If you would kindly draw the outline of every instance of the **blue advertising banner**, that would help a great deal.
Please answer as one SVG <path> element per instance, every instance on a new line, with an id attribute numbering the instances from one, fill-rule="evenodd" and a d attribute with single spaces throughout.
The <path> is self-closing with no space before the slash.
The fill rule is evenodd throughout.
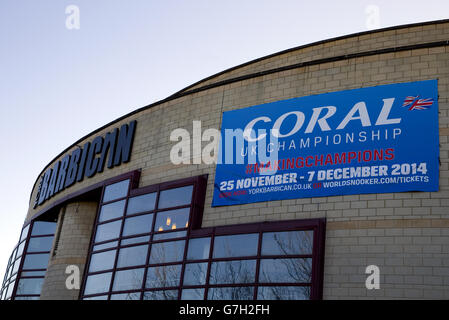
<path id="1" fill-rule="evenodd" d="M 437 80 L 385 85 L 296 98 L 224 112 L 221 131 L 220 152 L 218 156 L 212 206 L 219 206 L 299 198 L 358 194 L 415 191 L 437 191 L 439 183 L 439 145 Z"/>

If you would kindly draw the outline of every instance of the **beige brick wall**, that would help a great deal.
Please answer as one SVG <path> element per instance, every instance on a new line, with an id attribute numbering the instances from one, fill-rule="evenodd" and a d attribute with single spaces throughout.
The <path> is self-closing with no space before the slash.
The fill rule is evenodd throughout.
<path id="1" fill-rule="evenodd" d="M 97 208 L 97 203 L 93 202 L 80 202 L 76 203 L 71 203 L 62 208 L 59 217 L 57 231 L 54 242 L 57 243 L 57 251 L 54 243 L 41 294 L 41 300 L 73 300 L 78 299 L 79 294 L 79 290 L 68 290 L 65 283 L 69 274 L 65 274 L 67 266 L 74 265 L 78 267 L 80 271 L 80 278 L 82 278 L 87 256 Z"/>
<path id="2" fill-rule="evenodd" d="M 440 220 L 436 219 L 408 219 L 406 220 L 383 220 L 364 222 L 347 222 L 343 223 L 331 222 L 327 224 L 325 256 L 324 285 L 323 299 L 449 299 L 449 219 Z M 367 265 L 375 265 L 379 267 L 380 273 L 380 290 L 367 290 L 365 286 L 367 276 L 365 272 Z"/>
<path id="3" fill-rule="evenodd" d="M 448 268 L 448 253 L 449 185 L 449 45 L 426 49 L 419 49 L 361 57 L 299 68 L 245 80 L 195 93 L 163 103 L 142 111 L 94 135 L 90 139 L 134 119 L 138 120 L 131 161 L 112 170 L 106 170 L 65 190 L 34 210 L 31 205 L 26 220 L 31 219 L 36 214 L 44 211 L 53 202 L 95 183 L 135 169 L 142 169 L 140 186 L 148 185 L 203 174 L 209 174 L 203 222 L 203 227 L 265 221 L 327 217 L 328 231 L 326 246 L 324 296 L 330 298 L 378 297 L 383 298 L 427 298 L 433 295 L 447 298 L 447 287 L 449 283 L 449 272 L 443 273 L 444 268 Z M 439 102 L 440 160 L 440 192 L 412 192 L 324 197 L 276 201 L 215 208 L 211 207 L 215 169 L 214 165 L 186 165 L 174 166 L 169 161 L 170 150 L 175 143 L 169 141 L 170 132 L 178 127 L 191 131 L 193 120 L 202 120 L 203 129 L 221 127 L 222 112 L 289 98 L 385 84 L 423 80 L 438 78 Z M 440 23 L 433 25 L 404 28 L 338 40 L 304 48 L 260 61 L 224 74 L 201 84 L 202 85 L 237 76 L 295 63 L 339 55 L 411 44 L 416 44 L 449 39 L 449 23 Z M 382 290 L 376 293 L 363 291 L 364 282 L 363 271 L 369 261 L 379 261 L 380 267 L 386 270 L 382 277 Z M 344 223 L 375 223 L 373 228 L 348 228 Z M 340 257 L 349 263 L 345 267 L 339 259 L 339 250 L 350 250 Z M 396 243 L 407 240 L 411 243 L 401 244 L 401 252 L 394 252 Z M 388 259 L 392 255 L 398 256 L 397 265 L 391 266 Z M 431 274 L 420 274 L 427 266 L 433 262 Z M 407 225 L 408 221 L 421 221 L 427 225 Z M 430 244 L 415 244 L 414 241 L 427 241 L 430 236 Z M 441 252 L 432 252 L 434 246 L 441 246 Z M 390 221 L 397 223 L 397 227 L 386 227 Z M 403 230 L 397 235 L 389 234 L 394 230 Z M 411 263 L 412 256 L 422 262 Z M 31 201 L 35 198 L 36 189 L 32 191 Z M 403 269 L 412 274 L 402 274 Z M 351 279 L 351 269 L 355 274 Z M 364 244 L 371 241 L 375 244 Z"/>

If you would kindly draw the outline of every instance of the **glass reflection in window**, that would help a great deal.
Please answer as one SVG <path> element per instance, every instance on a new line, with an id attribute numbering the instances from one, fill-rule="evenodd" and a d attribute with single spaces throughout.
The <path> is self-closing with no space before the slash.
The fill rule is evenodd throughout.
<path id="1" fill-rule="evenodd" d="M 129 270 L 117 271 L 115 275 L 113 287 L 113 291 L 123 291 L 128 290 L 141 289 L 143 280 L 144 271 L 143 267 L 139 269 L 133 269 Z"/>
<path id="2" fill-rule="evenodd" d="M 56 223 L 54 222 L 39 221 L 35 221 L 33 225 L 32 234 L 31 233 L 32 236 L 43 235 L 47 235 L 54 234 L 56 227 Z"/>
<path id="3" fill-rule="evenodd" d="M 212 262 L 211 271 L 209 282 L 212 284 L 228 284 L 247 283 L 251 283 L 255 281 L 255 276 L 256 260 L 237 260 L 233 261 Z"/>
<path id="4" fill-rule="evenodd" d="M 119 255 L 117 265 L 118 268 L 132 266 L 144 265 L 146 263 L 146 259 L 148 251 L 148 245 L 143 245 L 141 246 L 136 246 L 124 248 L 120 248 Z"/>
<path id="5" fill-rule="evenodd" d="M 153 238 L 154 241 L 160 240 L 164 240 L 168 239 L 177 238 L 186 237 L 187 233 L 188 232 L 184 230 L 184 231 L 173 232 L 169 232 L 159 233 L 154 235 Z"/>
<path id="6" fill-rule="evenodd" d="M 210 246 L 210 238 L 196 238 L 190 240 L 188 249 L 187 258 L 189 260 L 196 260 L 207 259 L 209 258 Z"/>
<path id="7" fill-rule="evenodd" d="M 115 260 L 116 252 L 116 250 L 109 250 L 111 251 L 107 251 L 99 253 L 92 254 L 90 263 L 89 272 L 93 272 L 105 270 L 113 269 Z"/>
<path id="8" fill-rule="evenodd" d="M 112 274 L 110 271 L 109 273 L 105 273 L 93 275 L 88 276 L 85 287 L 84 294 L 87 294 L 85 295 L 100 293 L 109 291 L 110 282 L 111 280 Z"/>
<path id="9" fill-rule="evenodd" d="M 52 246 L 53 240 L 53 236 L 49 237 L 41 237 L 31 238 L 28 245 L 27 252 L 41 252 L 50 251 Z"/>
<path id="10" fill-rule="evenodd" d="M 312 258 L 305 259 L 299 258 L 297 259 L 262 259 L 260 263 L 259 280 L 262 283 L 286 283 L 290 282 L 297 283 L 308 283 L 311 281 L 312 267 Z"/>
<path id="11" fill-rule="evenodd" d="M 311 288 L 307 286 L 302 287 L 300 286 L 259 286 L 258 291 L 257 299 L 260 300 L 306 300 L 310 299 Z"/>
<path id="12" fill-rule="evenodd" d="M 140 292 L 129 292 L 131 293 L 116 294 L 112 294 L 111 296 L 111 300 L 140 300 Z"/>
<path id="13" fill-rule="evenodd" d="M 21 235 L 20 240 L 19 242 L 23 241 L 27 236 L 28 235 L 28 231 L 30 226 L 29 223 L 22 231 Z"/>
<path id="14" fill-rule="evenodd" d="M 176 241 L 157 243 L 153 244 L 151 250 L 150 260 L 150 264 L 157 264 L 173 262 L 180 261 L 183 259 L 185 241 L 184 240 L 180 241 Z"/>
<path id="15" fill-rule="evenodd" d="M 253 256 L 257 255 L 258 238 L 258 234 L 242 234 L 240 235 L 216 236 L 214 240 L 214 249 L 213 256 L 214 258 L 231 257 L 249 256 Z"/>
<path id="16" fill-rule="evenodd" d="M 31 278 L 21 278 L 19 282 L 17 289 L 17 295 L 34 294 L 40 294 L 44 278 L 35 278 L 37 279 Z"/>
<path id="17" fill-rule="evenodd" d="M 17 250 L 17 257 L 20 257 L 22 255 L 25 245 L 26 241 L 25 241 L 23 242 L 19 245 L 19 246 Z"/>
<path id="18" fill-rule="evenodd" d="M 160 196 L 158 208 L 166 208 L 187 205 L 191 203 L 192 195 L 193 185 L 183 187 L 161 191 Z"/>
<path id="19" fill-rule="evenodd" d="M 206 280 L 207 271 L 208 263 L 190 263 L 185 265 L 184 278 L 183 284 L 186 285 L 201 285 L 205 284 Z"/>
<path id="20" fill-rule="evenodd" d="M 154 231 L 157 232 L 180 229 L 189 227 L 188 226 L 190 208 L 185 208 L 183 209 L 174 210 L 168 211 L 158 212 L 157 214 Z"/>
<path id="21" fill-rule="evenodd" d="M 97 251 L 110 248 L 117 247 L 118 245 L 118 241 L 111 241 L 113 242 L 108 242 L 103 244 L 97 245 L 96 244 L 93 248 L 93 251 Z"/>
<path id="22" fill-rule="evenodd" d="M 120 220 L 112 222 L 99 225 L 98 224 L 95 240 L 95 242 L 101 242 L 118 238 L 120 234 L 120 230 L 122 222 L 121 220 Z"/>
<path id="23" fill-rule="evenodd" d="M 38 277 L 36 276 L 44 277 L 46 272 L 47 271 L 25 271 L 21 272 L 21 277 Z"/>
<path id="24" fill-rule="evenodd" d="M 291 255 L 312 254 L 313 240 L 313 231 L 288 231 L 286 232 L 272 232 L 263 234 L 262 243 L 262 255 Z"/>
<path id="25" fill-rule="evenodd" d="M 125 197 L 127 195 L 128 191 L 129 184 L 129 180 L 125 180 L 106 186 L 105 189 L 103 197 L 103 202 L 106 202 Z"/>
<path id="26" fill-rule="evenodd" d="M 151 230 L 153 219 L 153 214 L 145 214 L 147 215 L 142 215 L 134 217 L 127 218 L 125 219 L 125 223 L 123 231 L 123 236 L 128 236 L 132 235 L 148 233 L 152 231 Z"/>
<path id="27" fill-rule="evenodd" d="M 166 266 L 162 266 L 152 267 L 148 268 L 147 275 L 146 284 L 146 288 L 174 287 L 179 286 L 180 281 L 181 269 L 181 265 L 170 265 Z"/>
<path id="28" fill-rule="evenodd" d="M 202 288 L 198 288 L 196 289 L 183 289 L 182 292 L 181 296 L 181 300 L 203 300 L 204 298 L 204 289 Z"/>
<path id="29" fill-rule="evenodd" d="M 157 291 L 150 291 L 144 292 L 144 300 L 177 300 L 178 296 L 178 290 L 159 290 Z"/>
<path id="30" fill-rule="evenodd" d="M 156 197 L 157 193 L 152 193 L 148 194 L 143 195 L 130 198 L 128 202 L 127 212 L 127 216 L 128 215 L 154 210 L 155 206 Z"/>
<path id="31" fill-rule="evenodd" d="M 46 254 L 27 254 L 24 262 L 23 269 L 46 269 L 49 259 L 49 253 L 44 253 Z M 19 261 L 20 260 L 16 261 L 19 262 Z"/>
<path id="32" fill-rule="evenodd" d="M 101 207 L 99 222 L 103 222 L 109 220 L 117 218 L 122 217 L 124 212 L 125 200 L 121 200 L 116 202 L 110 203 Z"/>
<path id="33" fill-rule="evenodd" d="M 208 300 L 254 300 L 254 287 L 221 287 L 219 288 L 209 288 L 208 293 Z"/>
<path id="34" fill-rule="evenodd" d="M 148 242 L 150 240 L 150 236 L 141 236 L 143 237 L 138 237 L 126 239 L 124 239 L 121 241 L 121 245 L 126 245 L 139 243 Z"/>
<path id="35" fill-rule="evenodd" d="M 108 300 L 108 296 L 106 295 L 100 295 L 102 296 L 98 296 L 83 298 L 83 300 Z"/>

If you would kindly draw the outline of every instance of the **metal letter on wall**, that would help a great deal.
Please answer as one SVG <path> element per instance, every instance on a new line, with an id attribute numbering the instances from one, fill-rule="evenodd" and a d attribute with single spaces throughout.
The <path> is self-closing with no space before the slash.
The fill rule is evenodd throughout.
<path id="1" fill-rule="evenodd" d="M 120 129 L 116 128 L 112 131 L 105 134 L 106 139 L 102 136 L 96 136 L 91 142 L 86 142 L 82 148 L 78 147 L 69 155 L 65 155 L 61 161 L 57 161 L 52 168 L 48 168 L 40 180 L 37 194 L 34 203 L 34 208 L 42 204 L 47 200 L 63 190 L 86 178 L 92 177 L 99 172 L 103 172 L 105 162 L 108 156 L 108 161 L 107 168 L 109 169 L 130 161 L 131 152 L 134 138 L 136 125 L 137 121 L 134 120 L 127 124 L 122 125 Z"/>

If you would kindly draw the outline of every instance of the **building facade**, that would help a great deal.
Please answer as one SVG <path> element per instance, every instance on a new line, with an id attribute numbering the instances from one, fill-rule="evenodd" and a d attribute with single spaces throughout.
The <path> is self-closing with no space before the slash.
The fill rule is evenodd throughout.
<path id="1" fill-rule="evenodd" d="M 11 256 L 1 289 L 1 299 L 337 299 L 449 299 L 449 20 L 402 26 L 345 36 L 291 49 L 252 61 L 209 77 L 163 100 L 130 113 L 100 128 L 63 150 L 39 175 L 31 192 L 29 208 L 19 241 Z M 294 198 L 213 206 L 217 164 L 198 161 L 202 154 L 194 151 L 189 155 L 190 163 L 175 164 L 170 159 L 175 142 L 170 140 L 171 133 L 180 127 L 192 132 L 193 121 L 201 121 L 201 130 L 222 128 L 223 113 L 288 99 L 386 85 L 437 79 L 438 122 L 434 123 L 438 138 L 437 190 L 341 194 Z M 367 266 L 377 266 L 380 278 L 378 289 L 367 289 Z M 76 278 L 79 270 L 80 288 L 76 289 Z"/>

